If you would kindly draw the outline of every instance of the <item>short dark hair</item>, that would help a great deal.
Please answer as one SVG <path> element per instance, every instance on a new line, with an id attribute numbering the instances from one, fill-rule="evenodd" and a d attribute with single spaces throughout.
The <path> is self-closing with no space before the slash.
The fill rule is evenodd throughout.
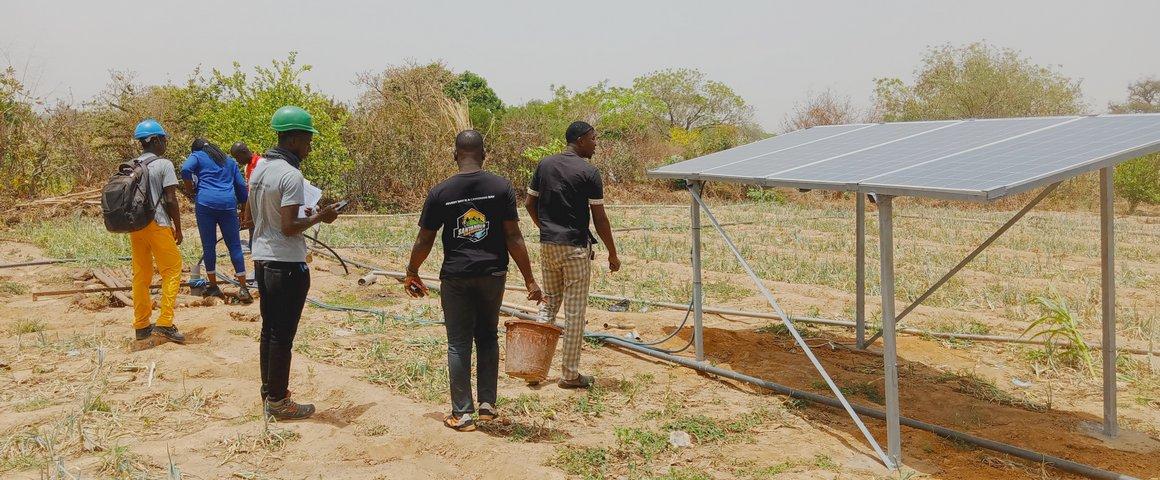
<path id="1" fill-rule="evenodd" d="M 277 137 L 279 142 L 286 141 L 298 136 L 307 135 L 311 132 L 304 130 L 289 130 L 287 131 L 283 131 L 277 132 Z"/>
<path id="2" fill-rule="evenodd" d="M 566 142 L 570 144 L 575 143 L 578 139 L 594 129 L 594 127 L 586 122 L 582 121 L 576 121 L 571 123 L 567 129 L 565 135 Z"/>
<path id="3" fill-rule="evenodd" d="M 457 151 L 472 153 L 482 153 L 484 150 L 484 139 L 482 134 L 474 129 L 470 129 L 459 132 L 455 139 L 455 147 Z"/>

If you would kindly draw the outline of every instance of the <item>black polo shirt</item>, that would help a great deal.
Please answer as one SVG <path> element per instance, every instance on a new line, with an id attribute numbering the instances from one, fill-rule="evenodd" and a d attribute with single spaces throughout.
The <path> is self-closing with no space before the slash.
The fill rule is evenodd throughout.
<path id="1" fill-rule="evenodd" d="M 590 231 L 590 205 L 603 204 L 603 187 L 600 172 L 583 158 L 570 151 L 541 159 L 528 187 L 528 194 L 537 197 L 538 213 L 540 224 L 540 242 L 585 247 L 596 242 Z"/>
<path id="2" fill-rule="evenodd" d="M 504 220 L 518 220 L 515 191 L 508 180 L 485 171 L 454 175 L 431 189 L 424 205 L 419 222 L 420 227 L 430 230 L 442 230 L 442 242 L 445 255 L 439 278 L 460 278 L 490 275 L 507 270 L 509 258 L 503 224 Z"/>

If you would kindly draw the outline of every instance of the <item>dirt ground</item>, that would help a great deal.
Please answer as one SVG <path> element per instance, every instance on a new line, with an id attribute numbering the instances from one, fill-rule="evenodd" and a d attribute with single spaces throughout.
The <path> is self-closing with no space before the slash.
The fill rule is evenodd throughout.
<path id="1" fill-rule="evenodd" d="M 438 299 L 410 300 L 392 280 L 358 288 L 359 271 L 344 275 L 337 263 L 318 256 L 313 264 L 311 296 L 328 302 L 386 310 L 384 318 L 308 307 L 300 327 L 291 381 L 294 398 L 317 403 L 319 414 L 307 421 L 266 424 L 260 414 L 257 374 L 258 305 L 224 304 L 178 308 L 177 324 L 190 339 L 186 345 L 131 342 L 131 309 L 115 306 L 106 293 L 32 299 L 27 292 L 71 288 L 86 282 L 88 267 L 72 264 L 12 268 L 0 271 L 0 279 L 12 286 L 0 306 L 0 476 L 7 478 L 174 478 L 175 471 L 187 478 L 356 478 L 505 479 L 596 478 L 732 479 L 895 478 L 1073 478 L 1058 470 L 903 427 L 904 471 L 887 472 L 844 412 L 781 397 L 762 390 L 594 343 L 584 346 L 583 367 L 599 377 L 598 388 L 588 392 L 564 391 L 550 383 L 534 387 L 500 374 L 502 421 L 481 425 L 480 432 L 456 433 L 440 425 L 447 408 L 443 348 Z M 1120 411 L 1124 435 L 1110 442 L 1085 433 L 1088 424 L 1101 421 L 1099 378 L 1063 377 L 1024 388 L 1016 385 L 1035 377 L 1022 362 L 1026 347 L 998 344 L 944 342 L 916 336 L 899 336 L 902 415 L 1141 478 L 1160 478 L 1160 415 L 1154 391 L 1124 382 Z M 711 363 L 800 389 L 829 393 L 786 331 L 763 320 L 707 315 L 705 346 Z M 850 331 L 806 326 L 803 332 L 819 359 L 853 402 L 882 409 L 881 357 L 848 349 Z M 653 339 L 672 331 L 685 312 L 635 308 L 617 314 L 593 303 L 588 325 Z M 47 253 L 26 243 L 0 242 L 0 264 L 45 257 Z M 786 302 L 827 294 L 825 287 L 772 283 Z M 746 292 L 729 306 L 759 311 L 760 298 Z M 677 448 L 667 442 L 671 431 L 689 432 L 693 446 Z M 398 265 L 398 253 L 389 259 L 350 251 L 350 255 L 384 266 Z M 884 423 L 865 419 L 873 435 L 885 444 Z M 708 279 L 744 286 L 744 276 L 720 274 Z M 686 328 L 664 346 L 684 346 L 691 331 Z M 519 302 L 518 292 L 509 292 L 508 301 Z"/>

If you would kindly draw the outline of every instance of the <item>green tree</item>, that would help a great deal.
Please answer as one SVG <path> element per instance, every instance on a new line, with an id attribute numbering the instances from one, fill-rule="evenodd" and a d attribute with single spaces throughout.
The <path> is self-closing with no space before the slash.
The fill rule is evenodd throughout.
<path id="1" fill-rule="evenodd" d="M 286 60 L 275 60 L 268 66 L 256 66 L 252 76 L 246 74 L 239 63 L 233 63 L 234 71 L 228 74 L 217 70 L 213 70 L 212 99 L 206 102 L 213 107 L 199 112 L 198 125 L 208 138 L 225 148 L 237 141 L 245 141 L 257 154 L 276 144 L 276 135 L 270 126 L 270 119 L 277 109 L 286 105 L 294 105 L 304 108 L 312 115 L 315 128 L 320 132 L 314 138 L 310 157 L 303 165 L 303 174 L 330 195 L 344 195 L 348 193 L 345 181 L 354 166 L 343 141 L 342 134 L 349 115 L 346 108 L 329 97 L 316 91 L 301 77 L 313 67 L 298 64 L 296 52 L 290 52 Z"/>
<path id="2" fill-rule="evenodd" d="M 648 95 L 651 101 L 646 102 L 658 119 L 673 127 L 689 130 L 724 124 L 739 125 L 750 122 L 752 118 L 752 108 L 728 86 L 723 83 L 708 79 L 704 73 L 694 69 L 669 69 L 650 73 L 633 80 L 633 89 Z"/>
<path id="3" fill-rule="evenodd" d="M 1061 115 L 1078 114 L 1085 110 L 1079 82 L 1063 75 L 1052 67 L 1037 65 L 1014 50 L 1000 48 L 979 41 L 962 47 L 947 44 L 929 49 L 915 75 L 916 81 L 911 86 L 896 78 L 875 78 L 876 113 L 885 121 L 895 121 Z"/>
<path id="4" fill-rule="evenodd" d="M 92 150 L 92 115 L 64 103 L 50 103 L 35 95 L 19 78 L 14 67 L 6 67 L 0 74 L 0 193 L 26 198 L 66 193 L 77 184 L 105 177 L 108 173 Z"/>
<path id="5" fill-rule="evenodd" d="M 497 120 L 504 112 L 504 104 L 482 76 L 469 71 L 465 71 L 446 85 L 444 91 L 447 96 L 455 100 L 467 103 L 472 127 L 486 134 L 493 131 Z"/>
<path id="6" fill-rule="evenodd" d="M 1129 214 L 1135 213 L 1140 203 L 1160 204 L 1160 153 L 1155 153 L 1120 164 L 1116 168 L 1114 174 L 1116 193 L 1129 201 Z M 1135 82 L 1128 87 L 1128 97 L 1124 103 L 1110 103 L 1109 110 L 1113 113 L 1160 113 L 1160 80 L 1150 77 Z"/>

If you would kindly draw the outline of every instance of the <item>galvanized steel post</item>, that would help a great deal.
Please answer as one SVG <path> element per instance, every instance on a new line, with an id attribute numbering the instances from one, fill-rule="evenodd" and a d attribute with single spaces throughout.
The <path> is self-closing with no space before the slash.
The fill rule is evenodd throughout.
<path id="1" fill-rule="evenodd" d="M 866 195 L 860 192 L 856 192 L 856 226 L 855 230 L 856 240 L 856 283 L 855 287 L 856 293 L 855 321 L 856 347 L 863 350 L 865 346 L 865 201 Z"/>
<path id="2" fill-rule="evenodd" d="M 703 295 L 701 249 L 701 224 L 700 207 L 696 199 L 702 192 L 704 183 L 699 181 L 688 181 L 688 188 L 692 194 L 690 208 L 691 231 L 692 281 L 692 302 L 694 326 L 694 344 L 696 360 L 701 363 L 705 360 L 703 329 Z"/>
<path id="3" fill-rule="evenodd" d="M 879 195 L 877 201 L 879 218 L 880 264 L 881 271 L 882 327 L 884 349 L 883 354 L 885 383 L 887 442 L 887 455 L 896 466 L 901 464 L 899 391 L 896 346 L 894 282 L 894 261 L 892 207 L 893 196 Z"/>
<path id="4" fill-rule="evenodd" d="M 1108 436 L 1118 436 L 1116 378 L 1116 354 L 1115 275 L 1114 259 L 1115 255 L 1114 221 L 1113 166 L 1100 169 L 1101 201 L 1101 294 L 1102 319 L 1103 401 L 1104 433 Z"/>

